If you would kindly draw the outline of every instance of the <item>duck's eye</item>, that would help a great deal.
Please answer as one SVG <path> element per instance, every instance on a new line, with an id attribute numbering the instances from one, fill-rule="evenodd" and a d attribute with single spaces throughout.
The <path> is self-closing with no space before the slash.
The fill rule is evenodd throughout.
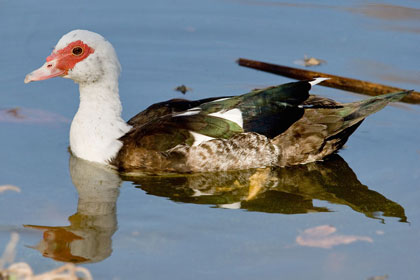
<path id="1" fill-rule="evenodd" d="M 83 49 L 80 47 L 74 47 L 72 50 L 72 54 L 76 56 L 81 56 L 79 55 L 83 54 Z"/>

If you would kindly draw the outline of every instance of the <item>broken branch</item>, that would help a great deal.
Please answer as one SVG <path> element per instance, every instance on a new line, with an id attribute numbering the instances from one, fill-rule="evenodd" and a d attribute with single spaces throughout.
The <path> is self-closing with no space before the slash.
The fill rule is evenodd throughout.
<path id="1" fill-rule="evenodd" d="M 299 80 L 310 80 L 314 78 L 321 77 L 330 78 L 320 84 L 320 85 L 368 95 L 373 96 L 394 92 L 407 91 L 404 89 L 398 88 L 370 82 L 349 78 L 329 74 L 313 71 L 306 70 L 284 66 L 242 58 L 238 58 L 237 63 L 241 66 L 247 67 L 283 76 Z M 416 104 L 420 104 L 420 92 L 412 91 L 409 95 L 405 96 L 401 101 Z"/>

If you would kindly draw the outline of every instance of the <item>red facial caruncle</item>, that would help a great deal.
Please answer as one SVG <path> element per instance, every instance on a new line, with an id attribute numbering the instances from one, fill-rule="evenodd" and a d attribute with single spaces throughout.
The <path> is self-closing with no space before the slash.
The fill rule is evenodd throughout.
<path id="1" fill-rule="evenodd" d="M 64 48 L 57 51 L 53 51 L 51 55 L 46 58 L 46 62 L 43 66 L 27 75 L 25 78 L 25 83 L 28 83 L 32 81 L 36 81 L 43 80 L 59 76 L 66 76 L 69 70 L 73 69 L 77 63 L 87 58 L 90 54 L 94 53 L 94 49 L 89 46 L 80 40 L 73 42 L 69 44 Z"/>
<path id="2" fill-rule="evenodd" d="M 79 40 L 74 42 L 73 42 L 68 45 L 64 48 L 53 53 L 45 59 L 49 62 L 55 59 L 58 61 L 56 65 L 57 69 L 65 70 L 67 75 L 68 70 L 73 69 L 76 64 L 81 61 L 88 57 L 92 53 L 94 53 L 94 49 L 90 48 L 88 45 L 83 43 L 83 42 Z"/>

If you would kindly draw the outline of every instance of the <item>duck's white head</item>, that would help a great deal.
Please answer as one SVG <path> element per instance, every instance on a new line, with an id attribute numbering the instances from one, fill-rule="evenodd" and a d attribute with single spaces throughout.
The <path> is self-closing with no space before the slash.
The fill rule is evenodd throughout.
<path id="1" fill-rule="evenodd" d="M 121 68 L 113 46 L 107 40 L 97 33 L 85 30 L 73 30 L 62 37 L 57 44 L 50 56 L 46 57 L 46 63 L 38 69 L 28 74 L 25 78 L 25 84 L 34 81 L 44 80 L 58 76 L 71 79 L 80 84 L 93 83 L 106 79 L 118 79 Z"/>
<path id="2" fill-rule="evenodd" d="M 80 98 L 79 108 L 73 120 L 70 131 L 70 145 L 72 153 L 76 156 L 93 162 L 106 163 L 117 154 L 123 144 L 119 139 L 132 128 L 121 118 L 121 104 L 118 92 L 118 78 L 120 71 L 120 66 L 114 49 L 111 44 L 100 35 L 96 33 L 84 30 L 75 30 L 68 33 L 61 38 L 50 55 L 46 59 L 46 63 L 38 69 L 27 75 L 24 83 L 58 77 L 70 78 L 79 84 Z"/>

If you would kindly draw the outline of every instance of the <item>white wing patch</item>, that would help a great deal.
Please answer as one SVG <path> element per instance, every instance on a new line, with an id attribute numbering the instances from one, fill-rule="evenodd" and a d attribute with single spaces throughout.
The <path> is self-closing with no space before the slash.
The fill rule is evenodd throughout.
<path id="1" fill-rule="evenodd" d="M 201 110 L 201 108 L 197 107 L 193 108 L 192 108 L 184 112 L 177 114 L 173 115 L 173 117 L 186 116 L 199 114 Z"/>
<path id="2" fill-rule="evenodd" d="M 192 146 L 196 146 L 202 143 L 210 140 L 214 139 L 216 138 L 211 137 L 198 133 L 191 131 L 189 131 L 190 133 L 194 138 L 194 142 Z"/>
<path id="3" fill-rule="evenodd" d="M 226 209 L 240 209 L 241 207 L 241 202 L 234 202 L 236 203 L 226 204 L 222 204 L 218 205 L 218 207 Z"/>
<path id="4" fill-rule="evenodd" d="M 235 108 L 230 110 L 225 111 L 221 111 L 209 114 L 207 115 L 217 117 L 231 121 L 236 123 L 237 124 L 242 128 L 243 128 L 243 122 L 242 113 L 239 109 Z M 197 146 L 202 143 L 216 138 L 210 137 L 196 132 L 190 131 L 189 130 L 190 134 L 194 137 L 194 142 L 192 146 Z M 200 113 L 202 109 L 199 107 L 194 107 L 184 112 L 177 114 L 174 115 L 174 117 L 187 116 L 195 115 Z M 217 100 L 211 101 L 213 102 L 222 101 L 230 98 L 222 98 Z"/>
<path id="5" fill-rule="evenodd" d="M 193 108 L 187 110 L 187 111 L 179 113 L 174 115 L 174 117 L 184 116 L 195 115 L 200 113 L 202 109 L 199 107 L 195 107 Z M 209 103 L 222 101 L 224 100 L 231 99 L 229 98 L 219 98 L 221 99 L 217 99 L 210 102 Z"/>
<path id="6" fill-rule="evenodd" d="M 326 80 L 331 79 L 329 78 L 315 78 L 314 80 L 309 82 L 312 87 L 315 85 L 316 85 Z"/>
<path id="7" fill-rule="evenodd" d="M 209 103 L 216 102 L 227 100 L 231 98 L 229 97 L 227 98 L 223 98 L 214 100 Z"/>
<path id="8" fill-rule="evenodd" d="M 207 196 L 213 195 L 213 193 L 207 192 L 201 192 L 200 190 L 194 189 L 193 190 L 194 192 L 192 196 L 190 197 L 194 197 Z"/>
<path id="9" fill-rule="evenodd" d="M 237 123 L 242 129 L 243 127 L 243 122 L 242 113 L 239 109 L 235 108 L 227 111 L 221 111 L 214 113 L 208 114 L 211 116 L 213 116 L 229 120 L 230 121 Z"/>

